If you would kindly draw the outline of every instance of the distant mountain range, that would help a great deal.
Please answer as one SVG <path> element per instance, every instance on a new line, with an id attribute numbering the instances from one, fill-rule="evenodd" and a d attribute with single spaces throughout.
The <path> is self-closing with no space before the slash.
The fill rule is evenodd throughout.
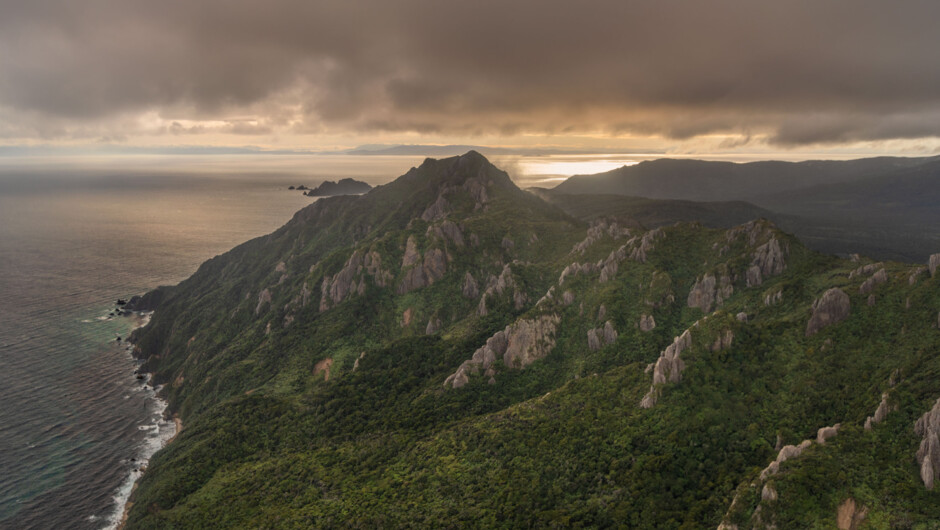
<path id="1" fill-rule="evenodd" d="M 719 201 L 747 201 L 770 212 L 767 217 L 776 219 L 784 229 L 791 230 L 812 248 L 835 253 L 860 253 L 879 258 L 922 261 L 932 249 L 940 248 L 940 157 L 916 158 L 880 157 L 847 161 L 769 162 L 738 163 L 667 159 L 655 160 L 598 174 L 573 176 L 554 188 L 553 193 L 621 195 L 668 200 Z"/>

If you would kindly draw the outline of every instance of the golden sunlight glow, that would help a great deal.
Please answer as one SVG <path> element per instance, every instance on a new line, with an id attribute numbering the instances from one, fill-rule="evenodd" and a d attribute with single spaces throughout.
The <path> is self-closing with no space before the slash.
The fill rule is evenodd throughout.
<path id="1" fill-rule="evenodd" d="M 568 176 L 580 174 L 594 174 L 609 171 L 627 165 L 634 165 L 641 161 L 635 158 L 615 158 L 599 157 L 595 156 L 573 156 L 541 157 L 530 159 L 523 158 L 519 160 L 518 165 L 520 172 L 526 175 L 551 175 Z"/>

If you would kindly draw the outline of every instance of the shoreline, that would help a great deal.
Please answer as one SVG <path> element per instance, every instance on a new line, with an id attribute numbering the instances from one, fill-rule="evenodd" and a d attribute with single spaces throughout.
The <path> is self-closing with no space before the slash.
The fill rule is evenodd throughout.
<path id="1" fill-rule="evenodd" d="M 138 465 L 137 469 L 131 469 L 124 481 L 118 488 L 114 497 L 115 505 L 112 515 L 108 519 L 108 524 L 104 528 L 111 530 L 120 530 L 125 527 L 130 510 L 134 503 L 130 500 L 138 487 L 139 481 L 149 466 L 149 462 L 153 455 L 169 445 L 179 434 L 183 428 L 182 420 L 175 414 L 169 419 L 165 415 L 168 402 L 158 396 L 163 386 L 158 387 L 151 387 L 153 394 L 147 397 L 155 407 L 151 412 L 151 417 L 159 415 L 159 419 L 154 419 L 152 423 L 146 426 L 139 426 L 139 430 L 150 430 L 151 425 L 155 434 L 144 436 L 135 458 Z M 142 328 L 149 324 L 152 316 L 152 312 L 135 312 L 135 317 L 139 319 L 138 323 L 132 331 Z M 134 348 L 128 348 L 127 352 L 135 362 L 138 360 L 134 354 Z M 149 384 L 153 374 L 148 373 L 143 389 Z"/>

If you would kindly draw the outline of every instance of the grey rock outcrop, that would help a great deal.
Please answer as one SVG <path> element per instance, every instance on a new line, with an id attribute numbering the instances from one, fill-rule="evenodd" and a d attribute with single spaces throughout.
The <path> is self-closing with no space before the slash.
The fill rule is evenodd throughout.
<path id="1" fill-rule="evenodd" d="M 917 281 L 919 276 L 928 270 L 924 267 L 916 267 L 910 274 L 908 278 L 909 285 L 914 285 Z"/>
<path id="2" fill-rule="evenodd" d="M 771 238 L 768 242 L 758 247 L 755 251 L 753 258 L 752 265 L 758 267 L 763 278 L 765 278 L 779 274 L 785 271 L 786 267 L 785 258 L 788 252 L 786 248 L 782 247 L 779 241 L 775 238 Z"/>
<path id="3" fill-rule="evenodd" d="M 642 408 L 651 408 L 657 403 L 660 390 L 659 385 L 670 383 L 677 383 L 681 381 L 681 374 L 685 367 L 681 357 L 682 352 L 691 347 L 691 332 L 687 329 L 681 336 L 675 337 L 673 342 L 662 352 L 653 369 L 653 381 L 649 392 L 644 396 L 639 405 Z"/>
<path id="4" fill-rule="evenodd" d="M 485 344 L 474 352 L 470 360 L 464 361 L 456 371 L 444 381 L 444 387 L 459 388 L 469 382 L 469 376 L 478 374 L 480 370 L 484 370 L 484 376 L 492 378 L 495 374 L 494 362 L 501 357 L 505 367 L 521 369 L 550 353 L 555 344 L 555 331 L 560 321 L 560 316 L 553 315 L 544 315 L 531 319 L 520 319 L 488 339 Z"/>
<path id="5" fill-rule="evenodd" d="M 652 331 L 656 326 L 655 320 L 653 316 L 644 314 L 640 316 L 639 324 L 638 324 L 641 331 L 646 332 Z"/>
<path id="6" fill-rule="evenodd" d="M 929 257 L 928 264 L 928 268 L 932 277 L 935 276 L 937 269 L 940 268 L 940 253 L 933 254 Z"/>
<path id="7" fill-rule="evenodd" d="M 465 244 L 463 233 L 459 226 L 451 221 L 446 220 L 438 225 L 433 225 L 428 227 L 426 234 L 429 237 L 435 237 L 440 240 L 444 241 L 448 240 L 458 247 L 463 247 Z"/>
<path id="8" fill-rule="evenodd" d="M 647 232 L 640 238 L 639 244 L 634 248 L 630 255 L 631 259 L 645 264 L 648 258 L 648 253 L 653 250 L 655 241 L 666 236 L 661 227 Z"/>
<path id="9" fill-rule="evenodd" d="M 567 290 L 563 293 L 562 298 L 563 304 L 566 306 L 570 305 L 575 301 L 575 296 L 573 292 L 569 290 Z"/>
<path id="10" fill-rule="evenodd" d="M 447 214 L 450 207 L 442 192 L 432 204 L 428 206 L 426 210 L 421 214 L 421 219 L 425 221 L 430 222 L 444 218 Z"/>
<path id="11" fill-rule="evenodd" d="M 830 427 L 823 427 L 818 429 L 816 443 L 823 445 L 827 442 L 826 441 L 836 435 L 841 425 L 840 423 L 836 423 L 836 424 Z"/>
<path id="12" fill-rule="evenodd" d="M 839 530 L 856 530 L 861 527 L 869 511 L 868 507 L 856 503 L 854 499 L 849 497 L 839 505 L 837 510 L 836 525 Z"/>
<path id="13" fill-rule="evenodd" d="M 856 276 L 864 276 L 869 275 L 881 268 L 883 268 L 883 263 L 879 262 L 861 266 L 850 272 L 849 277 L 851 279 Z"/>
<path id="14" fill-rule="evenodd" d="M 804 440 L 798 445 L 786 445 L 780 450 L 776 459 L 761 472 L 760 477 L 762 481 L 775 474 L 779 471 L 779 466 L 786 461 L 798 456 L 814 442 L 811 440 Z"/>
<path id="15" fill-rule="evenodd" d="M 255 314 L 258 315 L 261 311 L 265 304 L 270 304 L 272 300 L 272 296 L 269 289 L 265 288 L 259 294 L 258 298 L 258 302 L 255 309 Z"/>
<path id="16" fill-rule="evenodd" d="M 603 327 L 589 330 L 587 333 L 588 342 L 588 346 L 591 351 L 595 351 L 601 349 L 603 346 L 611 344 L 615 342 L 618 336 L 618 334 L 610 320 L 608 320 Z"/>
<path id="17" fill-rule="evenodd" d="M 885 283 L 888 278 L 885 269 L 882 268 L 869 278 L 863 282 L 859 289 L 859 294 L 870 294 L 878 284 Z"/>
<path id="18" fill-rule="evenodd" d="M 828 326 L 845 320 L 850 314 L 850 299 L 840 288 L 833 288 L 826 291 L 823 296 L 815 301 L 812 308 L 813 312 L 811 317 L 807 324 L 805 335 L 812 336 L 821 329 Z"/>
<path id="19" fill-rule="evenodd" d="M 432 316 L 429 320 L 425 330 L 425 335 L 431 335 L 438 332 L 442 328 L 442 323 L 440 319 Z"/>
<path id="20" fill-rule="evenodd" d="M 765 306 L 772 306 L 778 304 L 782 299 L 782 291 L 778 291 L 770 293 L 766 293 L 763 301 Z"/>
<path id="21" fill-rule="evenodd" d="M 932 490 L 935 482 L 940 473 L 940 399 L 938 399 L 933 408 L 918 419 L 914 427 L 915 434 L 923 438 L 916 454 L 916 458 L 920 466 L 920 475 L 927 489 Z"/>
<path id="22" fill-rule="evenodd" d="M 482 296 L 476 313 L 481 316 L 486 316 L 488 313 L 488 300 L 501 297 L 510 293 L 515 309 L 521 309 L 527 301 L 527 297 L 525 293 L 519 289 L 512 275 L 512 271 L 509 264 L 503 266 L 500 276 L 496 277 L 491 275 L 487 282 L 487 287 Z"/>
<path id="23" fill-rule="evenodd" d="M 761 493 L 761 501 L 774 501 L 778 499 L 778 494 L 772 483 L 767 482 L 763 487 Z"/>
<path id="24" fill-rule="evenodd" d="M 406 247 L 402 262 L 402 269 L 413 265 L 421 259 L 421 255 L 418 250 L 416 241 L 414 236 L 409 236 L 406 243 Z"/>
<path id="25" fill-rule="evenodd" d="M 615 221 L 610 221 L 603 219 L 594 221 L 587 231 L 586 238 L 573 246 L 571 253 L 577 252 L 583 255 L 588 248 L 595 243 L 601 240 L 605 234 L 616 240 L 622 237 L 629 236 L 631 232 L 629 228 L 624 227 L 620 225 Z"/>
<path id="26" fill-rule="evenodd" d="M 466 272 L 464 278 L 462 286 L 462 293 L 465 298 L 471 299 L 475 299 L 479 294 L 479 288 L 477 283 L 474 277 L 470 272 Z"/>
<path id="27" fill-rule="evenodd" d="M 865 430 L 871 430 L 873 425 L 882 422 L 887 416 L 891 412 L 898 410 L 898 406 L 896 403 L 892 405 L 889 400 L 889 393 L 885 391 L 882 395 L 881 400 L 873 415 L 866 418 L 864 426 Z"/>
<path id="28" fill-rule="evenodd" d="M 424 256 L 423 260 L 417 261 L 413 267 L 406 272 L 397 289 L 397 294 L 404 294 L 423 287 L 431 285 L 442 278 L 446 272 L 446 266 L 445 255 L 441 249 L 434 248 L 427 251 Z"/>
<path id="29" fill-rule="evenodd" d="M 325 276 L 321 288 L 321 296 L 320 311 L 325 311 L 333 304 L 339 303 L 355 293 L 363 294 L 365 287 L 365 276 L 368 275 L 372 277 L 375 284 L 381 287 L 385 287 L 392 278 L 392 274 L 382 268 L 382 260 L 378 252 L 374 251 L 365 252 L 361 250 L 355 250 L 339 272 L 332 276 Z"/>
<path id="30" fill-rule="evenodd" d="M 713 306 L 721 306 L 725 300 L 733 294 L 733 287 L 730 276 L 722 275 L 717 281 L 715 276 L 711 274 L 706 274 L 696 282 L 690 291 L 687 301 L 688 307 L 696 307 L 707 313 L 711 312 Z"/>
<path id="31" fill-rule="evenodd" d="M 731 346 L 735 335 L 731 329 L 724 329 L 718 333 L 715 340 L 710 347 L 711 352 L 716 352 L 727 348 Z"/>

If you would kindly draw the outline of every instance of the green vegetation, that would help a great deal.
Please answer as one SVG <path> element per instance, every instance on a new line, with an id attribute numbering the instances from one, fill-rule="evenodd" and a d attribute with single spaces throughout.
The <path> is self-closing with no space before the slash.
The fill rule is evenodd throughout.
<path id="1" fill-rule="evenodd" d="M 133 338 L 186 427 L 176 440 L 156 455 L 138 487 L 128 521 L 129 528 L 209 528 L 611 526 L 646 528 L 714 528 L 724 520 L 744 528 L 761 521 L 783 528 L 835 527 L 837 506 L 850 496 L 868 509 L 865 522 L 875 527 L 929 527 L 940 519 L 940 493 L 926 490 L 920 480 L 913 423 L 940 397 L 940 332 L 936 329 L 940 299 L 940 279 L 923 272 L 910 283 L 911 265 L 886 263 L 887 281 L 875 287 L 873 307 L 858 288 L 872 274 L 850 275 L 861 264 L 813 253 L 763 220 L 731 232 L 684 223 L 662 228 L 642 259 L 629 257 L 646 232 L 635 219 L 618 219 L 631 234 L 584 223 L 518 188 L 479 154 L 429 162 L 365 196 L 324 199 L 299 212 L 286 227 L 210 261 L 180 286 L 164 289 L 152 323 Z M 493 335 L 515 321 L 545 314 L 559 315 L 553 349 L 523 369 L 509 369 L 496 360 L 494 384 L 480 373 L 461 388 L 444 388 L 443 381 Z M 777 454 L 777 444 L 796 444 L 835 422 L 843 425 L 837 436 L 784 463 L 772 479 L 780 498 L 760 503 L 760 490 L 750 486 Z M 648 367 L 673 340 L 691 327 L 691 347 L 682 353 L 682 381 L 660 385 L 658 404 L 646 410 L 638 406 L 654 378 Z M 446 272 L 431 284 L 402 293 L 400 287 L 414 266 L 401 267 L 409 236 L 425 258 L 439 248 L 446 256 Z M 813 300 L 832 287 L 841 287 L 852 299 L 849 319 L 805 337 Z M 727 277 L 734 290 L 709 316 L 685 303 L 691 289 L 706 274 Z M 760 247 L 774 238 L 785 251 L 785 271 L 764 275 L 761 285 L 747 286 L 746 273 Z M 381 268 L 351 268 L 353 293 L 337 301 L 322 292 L 358 253 L 376 252 Z M 623 247 L 625 256 L 609 281 L 599 281 L 600 268 L 558 279 L 569 264 L 605 261 Z M 861 427 L 877 407 L 885 390 L 898 407 L 869 432 Z M 617 339 L 592 352 L 586 334 L 610 321 Z M 458 226 L 463 242 L 433 233 L 447 221 Z M 508 266 L 513 285 L 498 293 L 494 283 Z M 463 295 L 467 272 L 479 283 L 477 296 Z M 657 327 L 645 333 L 637 325 L 644 314 L 654 316 Z M 440 216 L 424 215 L 441 196 L 448 204 Z M 724 332 L 734 334 L 729 347 L 712 347 Z M 571 250 L 590 233 L 597 237 L 580 252 Z M 441 320 L 440 331 L 424 334 L 431 319 Z M 486 183 L 485 198 L 472 184 L 473 179 Z M 320 363 L 331 358 L 328 381 Z M 487 296 L 485 316 L 479 310 L 481 296 Z"/>

